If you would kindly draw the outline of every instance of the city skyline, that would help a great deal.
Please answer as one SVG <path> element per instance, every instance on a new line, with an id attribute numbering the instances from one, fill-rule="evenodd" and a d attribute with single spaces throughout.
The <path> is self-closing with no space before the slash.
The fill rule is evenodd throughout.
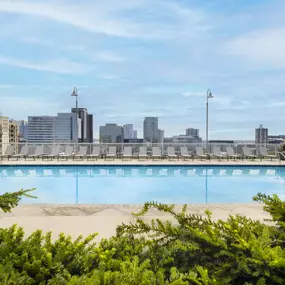
<path id="1" fill-rule="evenodd" d="M 23 120 L 29 116 L 46 115 L 54 116 L 58 113 L 63 113 L 75 107 L 74 99 L 70 95 L 74 86 L 78 88 L 79 107 L 85 107 L 94 117 L 94 137 L 99 137 L 99 126 L 108 123 L 116 123 L 122 126 L 131 123 L 138 132 L 138 137 L 143 137 L 143 117 L 159 116 L 159 128 L 165 131 L 165 137 L 184 133 L 185 128 L 199 128 L 201 137 L 205 138 L 205 101 L 207 88 L 211 88 L 214 98 L 209 101 L 209 139 L 254 139 L 254 129 L 261 124 L 270 130 L 270 134 L 284 134 L 282 121 L 285 103 L 284 98 L 285 83 L 283 77 L 285 69 L 285 57 L 284 20 L 285 2 L 280 0 L 236 1 L 214 0 L 210 3 L 200 0 L 194 2 L 169 0 L 165 1 L 132 0 L 91 2 L 87 0 L 79 3 L 72 1 L 0 1 L 1 28 L 0 37 L 2 41 L 0 48 L 0 113 L 16 120 Z"/>

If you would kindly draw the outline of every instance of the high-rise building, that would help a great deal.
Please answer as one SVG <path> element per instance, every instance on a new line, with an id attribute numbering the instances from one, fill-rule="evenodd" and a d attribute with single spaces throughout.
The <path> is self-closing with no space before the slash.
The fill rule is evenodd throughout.
<path id="1" fill-rule="evenodd" d="M 75 113 L 58 113 L 58 114 L 55 118 L 55 141 L 60 142 L 75 142 L 75 144 L 78 140 L 78 136 L 80 132 L 80 127 L 81 123 L 80 119 L 78 119 Z M 78 123 L 75 121 L 78 120 Z M 77 128 L 78 125 L 79 131 Z"/>
<path id="2" fill-rule="evenodd" d="M 156 142 L 158 133 L 158 117 L 145 117 L 143 125 L 143 133 L 144 141 L 147 142 Z"/>
<path id="3" fill-rule="evenodd" d="M 186 131 L 186 136 L 199 137 L 199 129 L 191 128 L 187 128 Z"/>
<path id="4" fill-rule="evenodd" d="M 19 142 L 26 142 L 28 139 L 28 122 L 23 120 L 19 121 L 17 121 L 18 126 L 19 130 Z"/>
<path id="5" fill-rule="evenodd" d="M 60 113 L 56 116 L 28 116 L 28 142 L 39 143 L 67 142 L 76 143 L 78 140 L 78 134 L 80 130 L 77 129 L 77 125 L 80 127 L 81 123 L 80 118 L 78 120 L 75 113 Z M 76 125 L 76 119 L 79 121 Z"/>
<path id="6" fill-rule="evenodd" d="M 268 130 L 267 128 L 263 128 L 263 125 L 260 125 L 260 127 L 256 129 L 255 130 L 255 143 L 258 144 L 267 144 L 268 142 Z"/>
<path id="7" fill-rule="evenodd" d="M 16 153 L 18 152 L 19 142 L 19 129 L 18 122 L 14 121 L 15 120 L 10 120 L 9 123 L 9 144 L 14 146 Z"/>
<path id="8" fill-rule="evenodd" d="M 124 129 L 123 127 L 116 124 L 107 124 L 104 126 L 100 126 L 99 130 L 100 136 L 100 142 L 103 143 L 119 143 L 123 142 L 124 138 Z"/>
<path id="9" fill-rule="evenodd" d="M 79 137 L 79 142 L 86 143 L 93 143 L 93 116 L 92 114 L 88 114 L 88 112 L 86 108 L 78 108 L 78 116 L 81 120 L 81 133 Z M 72 113 L 76 113 L 76 108 L 73 108 L 71 109 Z"/>
<path id="10" fill-rule="evenodd" d="M 132 139 L 133 137 L 133 124 L 125 124 L 124 126 L 123 124 L 124 132 L 124 139 Z"/>
<path id="11" fill-rule="evenodd" d="M 45 143 L 54 142 L 55 140 L 55 116 L 29 116 L 28 119 L 28 142 L 41 143 Z"/>
<path id="12" fill-rule="evenodd" d="M 133 139 L 137 139 L 137 130 L 133 130 L 132 140 Z"/>
<path id="13" fill-rule="evenodd" d="M 8 117 L 0 116 L 0 154 L 4 154 L 9 144 L 9 119 Z"/>

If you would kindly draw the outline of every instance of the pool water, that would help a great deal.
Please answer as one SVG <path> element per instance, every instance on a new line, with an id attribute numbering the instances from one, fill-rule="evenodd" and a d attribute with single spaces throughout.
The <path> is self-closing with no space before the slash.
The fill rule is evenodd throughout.
<path id="1" fill-rule="evenodd" d="M 32 166 L 19 167 L 3 166 L 0 170 L 0 194 L 21 189 L 36 188 L 35 194 L 39 199 L 24 198 L 20 203 L 90 204 L 141 204 L 147 201 L 155 201 L 163 203 L 175 203 L 179 204 L 190 203 L 194 204 L 217 203 L 247 203 L 252 202 L 252 197 L 259 192 L 270 194 L 277 193 L 281 198 L 285 198 L 285 167 L 231 167 L 177 166 L 173 167 L 163 166 L 105 166 L 82 166 L 78 167 L 68 166 L 61 167 L 55 166 L 48 166 L 44 167 Z"/>

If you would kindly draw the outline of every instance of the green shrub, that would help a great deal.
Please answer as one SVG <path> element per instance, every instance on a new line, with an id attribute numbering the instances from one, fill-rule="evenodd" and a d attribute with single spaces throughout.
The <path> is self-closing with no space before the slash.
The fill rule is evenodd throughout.
<path id="1" fill-rule="evenodd" d="M 0 229 L 0 284 L 40 284 L 59 285 L 63 284 L 138 285 L 164 285 L 168 284 L 175 285 L 194 284 L 198 285 L 243 284 L 273 285 L 278 284 L 284 284 L 285 276 L 285 253 L 284 246 L 285 204 L 276 195 L 270 196 L 259 194 L 253 200 L 266 204 L 263 208 L 271 214 L 272 220 L 268 223 L 263 223 L 240 216 L 231 216 L 225 221 L 212 221 L 210 212 L 206 211 L 207 217 L 203 218 L 197 215 L 187 214 L 186 205 L 180 213 L 175 212 L 174 206 L 154 203 L 146 203 L 140 213 L 134 214 L 138 217 L 135 223 L 127 225 L 123 224 L 117 228 L 117 235 L 109 239 L 103 239 L 98 245 L 94 241 L 95 233 L 86 238 L 80 237 L 74 241 L 62 234 L 54 243 L 51 239 L 51 232 L 43 235 L 41 231 L 37 231 L 25 239 L 23 229 L 14 226 L 8 229 Z M 151 207 L 160 211 L 168 213 L 174 218 L 174 222 L 156 220 L 151 223 L 147 223 L 140 217 L 148 212 Z M 0 199 L 0 208 L 5 204 L 4 194 Z M 11 207 L 17 204 L 9 199 Z"/>

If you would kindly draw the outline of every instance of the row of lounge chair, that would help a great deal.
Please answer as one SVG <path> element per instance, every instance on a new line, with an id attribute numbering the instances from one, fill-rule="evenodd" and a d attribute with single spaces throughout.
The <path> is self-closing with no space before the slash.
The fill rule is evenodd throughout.
<path id="1" fill-rule="evenodd" d="M 237 154 L 232 147 L 226 147 L 226 152 L 221 152 L 220 147 L 214 147 L 212 153 L 205 153 L 203 147 L 196 147 L 196 152 L 189 152 L 187 147 L 180 147 L 180 153 L 177 154 L 174 147 L 167 147 L 167 154 L 163 155 L 161 147 L 152 147 L 152 151 L 149 156 L 147 152 L 147 148 L 143 146 L 139 147 L 139 153 L 134 155 L 132 146 L 124 146 L 122 153 L 118 154 L 116 146 L 109 146 L 107 153 L 101 153 L 101 146 L 93 146 L 92 152 L 88 154 L 88 150 L 87 146 L 80 146 L 78 151 L 74 153 L 74 147 L 70 145 L 67 145 L 65 151 L 61 154 L 59 145 L 54 145 L 48 153 L 44 152 L 44 148 L 42 145 L 32 148 L 32 153 L 30 153 L 31 147 L 32 146 L 24 145 L 18 154 L 15 154 L 15 150 L 13 146 L 8 146 L 4 155 L 1 156 L 1 159 L 8 158 L 6 159 L 14 158 L 18 160 L 19 158 L 30 159 L 42 158 L 42 160 L 47 159 L 64 159 L 73 158 L 73 160 L 87 158 L 87 160 L 92 159 L 96 159 L 103 157 L 106 159 L 114 159 L 121 156 L 122 160 L 128 158 L 130 159 L 136 157 L 139 159 L 143 158 L 148 159 L 149 157 L 153 159 L 162 159 L 165 157 L 170 159 L 168 160 L 183 158 L 184 160 L 189 159 L 194 159 L 194 157 L 198 157 L 202 159 L 209 159 L 213 158 L 224 159 L 238 159 L 251 158 L 252 160 L 256 158 L 268 158 L 272 159 L 278 156 L 269 154 L 267 148 L 263 147 L 260 147 L 258 153 L 254 154 L 250 148 L 246 147 L 242 147 L 242 154 Z"/>

